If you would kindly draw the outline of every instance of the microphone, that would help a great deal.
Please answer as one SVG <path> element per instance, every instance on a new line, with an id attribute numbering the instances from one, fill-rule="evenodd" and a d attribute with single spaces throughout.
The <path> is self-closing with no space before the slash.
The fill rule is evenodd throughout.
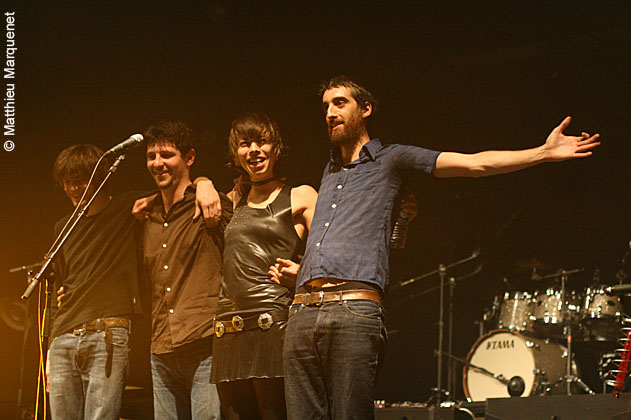
<path id="1" fill-rule="evenodd" d="M 116 155 L 121 154 L 131 148 L 135 147 L 139 145 L 144 141 L 144 137 L 140 134 L 134 134 L 124 141 L 111 148 L 103 154 L 105 158 L 105 156 Z"/>
<path id="2" fill-rule="evenodd" d="M 625 294 L 631 292 L 631 284 L 620 284 L 622 285 L 611 286 L 606 288 L 605 291 L 609 294 Z"/>

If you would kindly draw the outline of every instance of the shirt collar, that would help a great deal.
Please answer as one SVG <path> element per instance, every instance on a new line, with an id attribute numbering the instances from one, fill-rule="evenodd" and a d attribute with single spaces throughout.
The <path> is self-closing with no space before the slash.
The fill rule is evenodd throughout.
<path id="1" fill-rule="evenodd" d="M 158 191 L 157 196 L 155 200 L 152 208 L 156 211 L 162 213 L 164 208 L 162 195 L 160 191 Z M 184 198 L 185 197 L 190 194 L 196 194 L 196 186 L 192 183 L 186 187 L 184 194 Z M 174 204 L 174 205 L 181 201 L 185 200 L 183 199 L 175 203 Z"/>
<path id="2" fill-rule="evenodd" d="M 357 163 L 364 162 L 370 160 L 374 161 L 377 152 L 383 146 L 378 138 L 374 138 L 367 143 L 363 145 L 360 151 L 359 155 L 359 159 Z M 336 165 L 343 166 L 339 147 L 334 147 L 336 148 L 331 149 L 330 156 L 330 162 Z"/>

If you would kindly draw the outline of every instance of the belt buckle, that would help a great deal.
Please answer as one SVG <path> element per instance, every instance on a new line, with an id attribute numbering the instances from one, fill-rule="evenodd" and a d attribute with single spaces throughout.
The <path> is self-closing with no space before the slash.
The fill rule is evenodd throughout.
<path id="1" fill-rule="evenodd" d="M 259 314 L 258 322 L 258 326 L 263 330 L 267 330 L 271 328 L 273 323 L 272 318 L 272 316 L 268 313 L 264 313 L 260 315 Z"/>
<path id="2" fill-rule="evenodd" d="M 244 321 L 242 317 L 238 315 L 236 315 L 232 317 L 232 325 L 235 329 L 237 331 L 242 331 L 244 327 Z"/>
<path id="3" fill-rule="evenodd" d="M 223 323 L 224 322 L 216 322 L 215 325 L 215 334 L 217 338 L 221 338 L 224 335 L 225 331 L 225 327 Z"/>
<path id="4" fill-rule="evenodd" d="M 75 336 L 81 336 L 85 335 L 87 331 L 85 327 L 81 327 L 81 328 L 74 329 L 72 333 Z"/>
<path id="5" fill-rule="evenodd" d="M 324 291 L 320 291 L 319 293 L 318 291 L 319 297 L 319 301 L 316 301 L 315 304 L 316 306 L 320 306 L 323 302 L 324 294 L 325 293 Z"/>

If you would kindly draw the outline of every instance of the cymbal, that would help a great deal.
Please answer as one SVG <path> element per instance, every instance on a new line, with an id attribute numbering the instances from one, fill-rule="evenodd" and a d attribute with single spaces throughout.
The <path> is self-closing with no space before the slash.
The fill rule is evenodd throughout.
<path id="1" fill-rule="evenodd" d="M 524 260 L 518 261 L 516 264 L 516 266 L 523 269 L 527 269 L 531 270 L 535 269 L 539 270 L 546 269 L 550 269 L 551 265 L 547 263 L 543 262 L 535 257 Z"/>

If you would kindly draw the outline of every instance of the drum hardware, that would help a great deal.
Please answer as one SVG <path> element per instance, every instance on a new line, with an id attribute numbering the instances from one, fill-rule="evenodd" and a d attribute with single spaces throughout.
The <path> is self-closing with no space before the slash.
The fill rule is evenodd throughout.
<path id="1" fill-rule="evenodd" d="M 540 349 L 540 346 L 537 344 L 529 340 L 527 340 L 525 344 L 527 348 L 533 348 Z"/>
<path id="2" fill-rule="evenodd" d="M 550 269 L 551 265 L 540 260 L 535 257 L 524 260 L 518 261 L 516 264 L 517 267 L 523 269 L 533 270 L 534 273 L 537 270 L 543 270 Z"/>
<path id="3" fill-rule="evenodd" d="M 457 357 L 452 354 L 444 352 L 443 355 L 466 366 L 495 379 L 504 385 L 506 385 L 508 393 L 513 397 L 518 397 L 522 395 L 525 389 L 525 381 L 519 376 L 514 376 L 509 380 L 501 374 L 494 373 L 480 366 L 475 365 L 461 358 Z M 434 353 L 435 355 L 439 352 L 435 350 Z"/>
<path id="4" fill-rule="evenodd" d="M 437 386 L 431 390 L 435 392 L 435 398 L 437 405 L 441 405 L 443 395 L 447 395 L 450 399 L 454 394 L 450 388 L 446 391 L 442 388 L 443 364 L 444 318 L 444 293 L 445 281 L 447 277 L 447 270 L 456 267 L 480 257 L 480 249 L 475 249 L 469 257 L 463 259 L 452 263 L 448 265 L 439 264 L 438 269 L 432 271 L 399 283 L 396 287 L 403 287 L 414 283 L 419 280 L 427 278 L 438 274 L 440 279 L 440 283 L 438 287 L 432 287 L 424 290 L 418 294 L 408 296 L 409 299 L 440 289 L 439 308 L 438 332 L 437 367 Z M 453 290 L 457 282 L 473 276 L 479 273 L 482 268 L 481 264 L 472 272 L 462 276 L 457 279 L 453 278 L 450 281 L 451 286 L 450 301 L 450 324 L 448 341 L 450 349 L 452 345 L 453 335 L 452 325 L 453 309 L 451 302 L 453 299 Z M 450 362 L 447 374 L 448 378 L 452 378 L 452 365 Z M 449 385 L 454 385 L 450 380 Z"/>
<path id="5" fill-rule="evenodd" d="M 566 387 L 566 395 L 571 395 L 572 391 L 571 388 L 573 383 L 574 384 L 584 391 L 590 394 L 595 394 L 578 376 L 572 374 L 573 361 L 572 346 L 572 326 L 570 316 L 568 301 L 566 298 L 566 285 L 569 274 L 577 273 L 583 270 L 582 268 L 568 271 L 564 270 L 560 270 L 561 290 L 561 300 L 560 304 L 561 308 L 561 315 L 564 325 L 563 330 L 563 334 L 565 337 L 567 352 L 566 363 L 566 372 L 565 376 L 557 381 L 557 382 L 565 381 Z M 553 383 L 552 388 L 555 384 L 557 383 Z"/>
<path id="6" fill-rule="evenodd" d="M 619 397 L 624 388 L 631 361 L 631 318 L 625 316 L 622 320 L 623 327 L 620 329 L 621 335 L 620 339 L 618 341 L 623 347 L 615 351 L 616 355 L 614 361 L 617 364 L 616 369 L 610 371 L 610 374 L 614 374 L 616 378 L 605 381 L 606 384 L 614 387 L 613 394 L 615 397 Z"/>
<path id="7" fill-rule="evenodd" d="M 574 375 L 567 375 L 564 377 L 559 379 L 548 388 L 546 389 L 548 393 L 552 387 L 563 381 L 569 384 L 574 384 L 586 393 L 592 395 L 596 394 L 593 390 L 578 377 Z"/>
<path id="8" fill-rule="evenodd" d="M 606 288 L 605 291 L 610 294 L 623 295 L 625 295 L 631 293 L 631 284 L 619 284 L 621 285 L 611 286 Z"/>
<path id="9" fill-rule="evenodd" d="M 617 357 L 616 353 L 612 352 L 613 353 L 605 353 L 600 356 L 598 363 L 598 374 L 599 378 L 602 382 L 603 386 L 603 393 L 607 393 L 607 388 L 610 384 L 610 379 L 614 376 L 613 371 L 617 369 L 618 364 L 616 361 Z"/>

